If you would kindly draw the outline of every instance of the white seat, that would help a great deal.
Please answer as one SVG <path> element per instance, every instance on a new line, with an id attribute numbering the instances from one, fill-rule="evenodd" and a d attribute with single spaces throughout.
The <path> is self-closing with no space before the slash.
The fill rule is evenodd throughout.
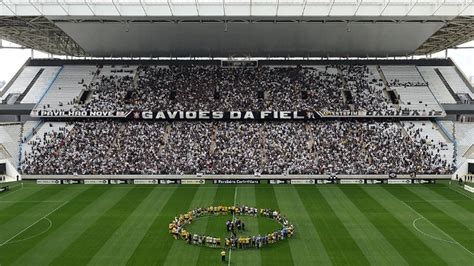
<path id="1" fill-rule="evenodd" d="M 0 101 L 1 101 L 7 98 L 9 94 L 19 94 L 23 93 L 39 71 L 43 67 L 38 67 L 26 66 L 18 76 L 13 82 L 6 92 L 0 97 Z"/>
<path id="2" fill-rule="evenodd" d="M 19 124 L 1 125 L 0 123 L 0 144 L 2 144 L 8 152 L 10 154 L 11 158 L 9 158 L 9 160 L 16 168 L 18 164 L 19 147 L 20 141 L 20 139 L 21 125 Z"/>
<path id="3" fill-rule="evenodd" d="M 45 69 L 30 89 L 21 102 L 22 103 L 37 103 L 51 85 L 60 70 L 60 67 L 42 67 Z"/>
<path id="4" fill-rule="evenodd" d="M 470 95 L 471 99 L 474 99 L 474 94 L 460 76 L 456 70 L 454 66 L 444 66 L 442 67 L 437 67 L 449 85 L 456 94 L 458 94 L 465 93 Z"/>
<path id="5" fill-rule="evenodd" d="M 62 69 L 49 90 L 37 106 L 35 110 L 70 110 L 74 106 L 72 103 L 75 98 L 78 97 L 83 88 L 84 83 L 88 85 L 91 81 L 97 68 L 94 66 L 85 66 L 66 65 Z M 83 84 L 79 84 L 83 80 L 85 80 Z"/>
<path id="6" fill-rule="evenodd" d="M 474 123 L 466 123 L 456 122 L 454 123 L 456 135 L 455 133 L 455 135 L 457 146 L 457 162 L 461 162 L 462 157 L 466 151 L 470 148 L 471 145 L 474 145 Z"/>
<path id="7" fill-rule="evenodd" d="M 446 87 L 441 79 L 435 71 L 437 67 L 429 66 L 420 66 L 418 68 L 420 72 L 423 77 L 428 83 L 429 88 L 430 88 L 434 95 L 440 103 L 454 104 L 457 102 L 456 101 Z"/>

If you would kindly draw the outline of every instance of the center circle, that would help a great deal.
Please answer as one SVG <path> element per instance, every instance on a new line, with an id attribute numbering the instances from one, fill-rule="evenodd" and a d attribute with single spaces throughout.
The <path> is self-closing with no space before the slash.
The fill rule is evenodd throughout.
<path id="1" fill-rule="evenodd" d="M 294 234 L 294 226 L 289 221 L 286 216 L 275 210 L 267 208 L 258 208 L 247 206 L 225 206 L 212 206 L 200 208 L 195 208 L 185 213 L 177 215 L 171 222 L 168 228 L 171 235 L 176 239 L 183 240 L 190 245 L 194 245 L 215 248 L 229 248 L 236 249 L 261 248 L 291 238 Z M 260 219 L 257 226 L 253 219 Z M 207 231 L 212 229 L 212 233 Z"/>

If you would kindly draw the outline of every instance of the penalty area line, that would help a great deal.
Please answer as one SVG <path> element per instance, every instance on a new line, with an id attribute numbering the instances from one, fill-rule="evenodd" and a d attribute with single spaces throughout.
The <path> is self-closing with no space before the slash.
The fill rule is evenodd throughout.
<path id="1" fill-rule="evenodd" d="M 401 202 L 407 207 L 415 213 L 419 215 L 419 218 L 422 218 L 432 225 L 435 228 L 445 235 L 447 237 L 452 240 L 452 244 L 456 244 L 462 248 L 469 253 L 469 254 L 474 255 L 474 253 L 472 252 L 457 241 L 451 236 L 434 224 L 428 219 L 424 216 L 414 209 L 409 205 L 405 202 L 401 200 L 398 200 Z M 419 231 L 415 225 L 415 229 L 419 232 L 425 235 L 427 234 L 424 234 L 426 233 Z M 419 219 L 415 219 L 413 223 L 411 224 L 413 224 Z M 442 239 L 434 238 L 437 240 L 441 240 Z M 449 241 L 443 240 L 446 242 L 450 243 Z M 431 236 L 429 237 L 433 238 L 435 237 Z"/>
<path id="2" fill-rule="evenodd" d="M 417 231 L 426 236 L 432 238 L 436 240 L 445 242 L 453 244 L 457 244 L 451 240 L 447 240 L 440 238 L 434 236 L 423 231 L 416 226 L 416 222 L 423 219 L 427 220 L 423 217 L 417 217 L 412 223 L 412 225 Z"/>
<path id="3" fill-rule="evenodd" d="M 69 202 L 70 201 L 67 201 L 62 204 L 54 209 L 50 212 L 39 219 L 16 234 L 4 242 L 0 244 L 0 248 L 1 247 L 5 245 L 18 236 L 41 221 L 42 220 L 46 218 L 50 215 L 56 211 L 61 208 Z"/>
<path id="4" fill-rule="evenodd" d="M 20 186 L 20 188 L 12 191 L 7 192 L 5 195 L 0 196 L 0 198 L 4 198 L 12 194 L 21 190 L 23 190 L 24 186 L 23 188 L 23 182 L 21 182 L 21 185 L 18 185 L 12 188 L 15 188 Z"/>
<path id="5" fill-rule="evenodd" d="M 51 220 L 47 218 L 44 218 L 44 220 L 48 221 L 49 224 L 47 228 L 41 232 L 32 236 L 30 236 L 26 238 L 21 239 L 8 242 L 7 244 L 19 243 L 20 242 L 26 241 L 30 239 L 34 238 L 43 234 L 50 230 L 53 224 Z"/>
<path id="6" fill-rule="evenodd" d="M 465 194 L 464 190 L 462 190 L 463 192 L 457 188 L 455 189 L 450 186 L 452 185 L 449 185 L 448 188 L 453 191 L 457 192 L 457 193 L 462 195 L 472 200 L 474 200 L 474 198 L 467 194 Z"/>

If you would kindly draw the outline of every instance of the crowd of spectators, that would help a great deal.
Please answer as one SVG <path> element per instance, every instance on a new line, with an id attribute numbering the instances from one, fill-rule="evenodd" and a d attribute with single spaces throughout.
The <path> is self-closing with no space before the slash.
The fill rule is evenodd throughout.
<path id="1" fill-rule="evenodd" d="M 366 66 L 328 66 L 308 67 L 294 66 L 275 67 L 263 66 L 252 68 L 225 68 L 217 66 L 142 66 L 137 68 L 137 73 L 135 78 L 131 76 L 101 75 L 90 87 L 93 94 L 85 104 L 75 106 L 80 110 L 123 111 L 176 110 L 195 111 L 199 110 L 214 111 L 261 111 L 265 110 L 278 111 L 346 111 L 382 110 L 388 108 L 388 99 L 383 96 L 381 87 L 374 85 L 382 80 L 370 80 L 370 69 Z M 342 96 L 344 90 L 346 97 Z"/>
<path id="2" fill-rule="evenodd" d="M 338 66 L 341 70 L 342 76 L 346 83 L 346 90 L 352 93 L 350 101 L 352 105 L 352 109 L 355 111 L 361 110 L 372 111 L 377 111 L 386 110 L 390 108 L 381 88 L 383 87 L 383 81 L 374 78 L 374 73 L 371 73 L 367 66 L 354 66 L 351 65 L 347 66 Z M 353 97 L 352 95 L 356 95 L 358 97 Z"/>
<path id="3" fill-rule="evenodd" d="M 95 121 L 75 122 L 70 130 L 64 128 L 35 136 L 28 144 L 22 162 L 22 171 L 27 174 L 231 174 L 387 174 L 392 172 L 402 174 L 418 173 L 443 174 L 452 171 L 452 158 L 441 157 L 437 151 L 439 147 L 421 137 L 411 137 L 397 123 L 373 121 L 318 121 L 309 123 L 293 122 L 244 123 L 240 122 L 175 122 L 171 123 L 135 121 L 123 122 L 103 120 Z M 424 132 L 415 132 L 419 135 Z"/>
<path id="4" fill-rule="evenodd" d="M 428 82 L 422 81 L 407 81 L 403 82 L 398 79 L 395 79 L 388 81 L 389 86 L 392 87 L 413 87 L 424 86 L 428 86 Z"/>

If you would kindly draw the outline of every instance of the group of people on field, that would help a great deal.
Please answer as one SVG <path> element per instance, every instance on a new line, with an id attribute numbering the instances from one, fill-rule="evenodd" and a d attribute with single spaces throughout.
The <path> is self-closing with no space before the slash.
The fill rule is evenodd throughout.
<path id="1" fill-rule="evenodd" d="M 208 235 L 204 235 L 194 234 L 186 230 L 185 226 L 192 223 L 193 219 L 203 216 L 216 215 L 232 215 L 232 219 L 226 220 L 226 226 L 227 232 L 231 234 L 223 243 L 225 248 L 260 248 L 269 244 L 272 244 L 284 239 L 289 238 L 294 234 L 294 226 L 290 224 L 286 217 L 280 214 L 278 211 L 270 209 L 259 209 L 247 206 L 210 206 L 206 208 L 196 208 L 175 217 L 169 225 L 169 233 L 176 239 L 180 239 L 185 240 L 188 244 L 219 248 L 221 247 L 221 238 Z M 245 232 L 245 223 L 237 216 L 241 215 L 258 216 L 272 219 L 282 225 L 282 228 L 266 234 L 254 236 L 240 236 L 236 235 Z"/>

